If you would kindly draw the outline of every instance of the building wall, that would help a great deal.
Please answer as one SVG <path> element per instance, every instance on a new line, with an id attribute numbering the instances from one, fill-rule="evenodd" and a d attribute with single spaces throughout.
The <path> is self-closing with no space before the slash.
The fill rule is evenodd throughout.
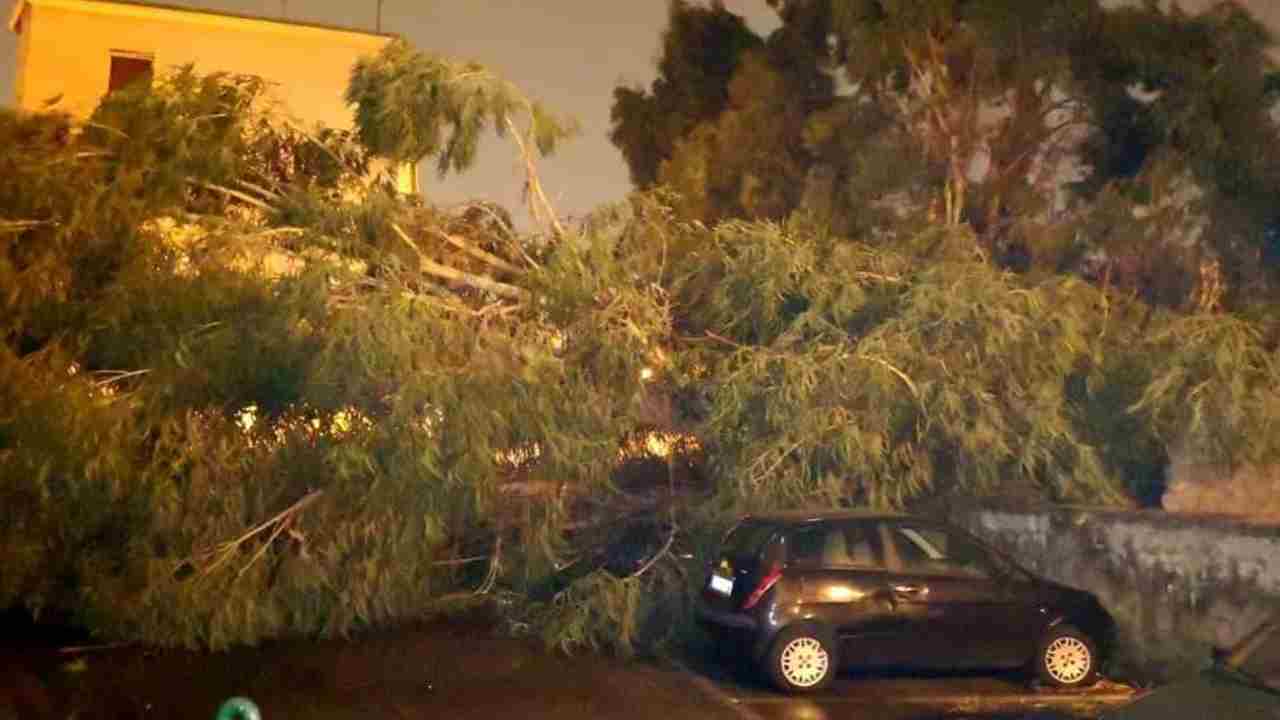
<path id="1" fill-rule="evenodd" d="M 382 36 L 211 14 L 78 0 L 37 0 L 29 6 L 19 53 L 20 107 L 39 110 L 47 99 L 62 95 L 58 107 L 81 117 L 90 113 L 106 91 L 112 50 L 153 55 L 157 75 L 176 66 L 192 63 L 199 73 L 223 72 L 258 75 L 276 84 L 275 93 L 293 115 L 308 124 L 321 123 L 333 127 L 351 127 L 351 114 L 342 97 L 354 62 L 361 56 L 379 51 L 390 39 Z"/>
<path id="2" fill-rule="evenodd" d="M 1264 619 L 1280 610 L 1280 525 L 1237 518 L 1177 515 L 1158 512 L 1095 511 L 1064 508 L 1037 510 L 978 509 L 951 510 L 951 519 L 1010 553 L 1029 569 L 1058 582 L 1094 592 L 1117 619 L 1120 630 L 1120 650 L 1115 669 L 1122 674 L 1143 679 L 1165 679 L 1190 673 L 1207 665 L 1213 647 L 1228 647 L 1240 641 Z"/>

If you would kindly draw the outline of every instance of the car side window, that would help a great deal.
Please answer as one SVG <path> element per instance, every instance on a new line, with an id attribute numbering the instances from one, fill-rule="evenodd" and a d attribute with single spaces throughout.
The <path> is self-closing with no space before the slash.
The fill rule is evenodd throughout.
<path id="1" fill-rule="evenodd" d="M 994 576 L 994 566 L 987 552 L 980 546 L 961 535 L 940 529 L 923 526 L 899 526 L 892 529 L 891 535 L 903 572 L 911 574 L 925 574 L 972 578 L 990 578 Z"/>
<path id="2" fill-rule="evenodd" d="M 806 526 L 792 532 L 789 539 L 789 561 L 795 566 L 809 568 L 831 568 L 882 569 L 879 553 L 869 528 L 854 524 L 834 523 L 823 523 Z"/>

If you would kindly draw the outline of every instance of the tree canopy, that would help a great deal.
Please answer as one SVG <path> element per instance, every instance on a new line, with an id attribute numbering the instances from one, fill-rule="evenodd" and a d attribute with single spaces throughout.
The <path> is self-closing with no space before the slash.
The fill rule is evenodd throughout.
<path id="1" fill-rule="evenodd" d="M 1229 1 L 1196 16 L 1154 4 L 1113 7 L 1089 0 L 1026 3 L 1001 0 L 774 0 L 784 25 L 742 56 L 726 86 L 741 89 L 725 106 L 681 99 L 662 75 L 649 93 L 620 88 L 614 106 L 615 140 L 642 186 L 666 184 L 683 197 L 683 214 L 708 222 L 729 218 L 780 219 L 799 209 L 816 214 L 845 235 L 866 231 L 868 219 L 886 208 L 971 227 L 984 250 L 1004 268 L 1050 272 L 1066 270 L 1142 293 L 1146 300 L 1173 306 L 1241 304 L 1276 287 L 1274 256 L 1276 140 L 1273 39 L 1247 11 Z M 734 18 L 720 6 L 709 10 L 675 3 L 660 68 L 703 63 L 700 47 L 673 29 L 711 12 Z M 640 141 L 628 128 L 659 106 L 680 123 L 647 124 L 664 139 Z"/>

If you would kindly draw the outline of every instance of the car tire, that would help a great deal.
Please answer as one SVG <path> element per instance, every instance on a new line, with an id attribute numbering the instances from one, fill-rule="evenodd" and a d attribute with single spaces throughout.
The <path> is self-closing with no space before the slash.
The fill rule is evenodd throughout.
<path id="1" fill-rule="evenodd" d="M 1056 688 L 1077 688 L 1092 685 L 1097 679 L 1098 654 L 1095 643 L 1085 634 L 1073 626 L 1064 623 L 1050 629 L 1038 645 L 1035 661 L 1036 674 L 1042 682 Z"/>
<path id="2" fill-rule="evenodd" d="M 834 643 L 824 634 L 811 627 L 784 628 L 775 638 L 765 658 L 765 669 L 771 682 L 779 689 L 788 693 L 799 693 L 812 692 L 826 687 L 836 674 L 838 663 Z"/>

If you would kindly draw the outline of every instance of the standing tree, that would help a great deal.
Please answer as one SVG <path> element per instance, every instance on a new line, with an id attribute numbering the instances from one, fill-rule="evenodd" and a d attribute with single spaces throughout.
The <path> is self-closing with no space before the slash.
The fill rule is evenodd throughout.
<path id="1" fill-rule="evenodd" d="M 648 91 L 621 86 L 614 91 L 612 141 L 621 151 L 628 165 L 633 183 L 639 188 L 648 188 L 659 182 L 659 166 L 675 154 L 678 141 L 703 122 L 715 119 L 729 103 L 729 84 L 746 51 L 762 46 L 762 40 L 749 29 L 741 18 L 727 11 L 720 2 L 708 7 L 691 4 L 685 0 L 672 0 L 669 12 L 669 26 L 662 36 L 662 52 L 658 60 L 658 76 Z"/>
<path id="2" fill-rule="evenodd" d="M 748 93 L 721 106 L 662 87 L 666 97 L 685 100 L 666 114 L 719 107 L 718 115 L 666 130 L 675 152 L 663 156 L 653 177 L 685 197 L 681 210 L 698 219 L 781 217 L 802 206 L 845 234 L 885 233 L 904 217 L 972 227 L 981 252 L 1006 267 L 1039 272 L 1081 271 L 1103 284 L 1138 291 L 1152 301 L 1184 307 L 1235 304 L 1274 282 L 1258 270 L 1270 257 L 1268 228 L 1274 224 L 1275 134 L 1268 35 L 1248 13 L 1231 2 L 1197 16 L 1152 7 L 1108 9 L 1093 0 L 1057 0 L 1029 3 L 1000 0 L 774 0 L 784 25 L 737 70 Z M 615 128 L 644 125 L 636 104 L 614 103 Z M 668 41 L 663 63 L 693 53 Z"/>

